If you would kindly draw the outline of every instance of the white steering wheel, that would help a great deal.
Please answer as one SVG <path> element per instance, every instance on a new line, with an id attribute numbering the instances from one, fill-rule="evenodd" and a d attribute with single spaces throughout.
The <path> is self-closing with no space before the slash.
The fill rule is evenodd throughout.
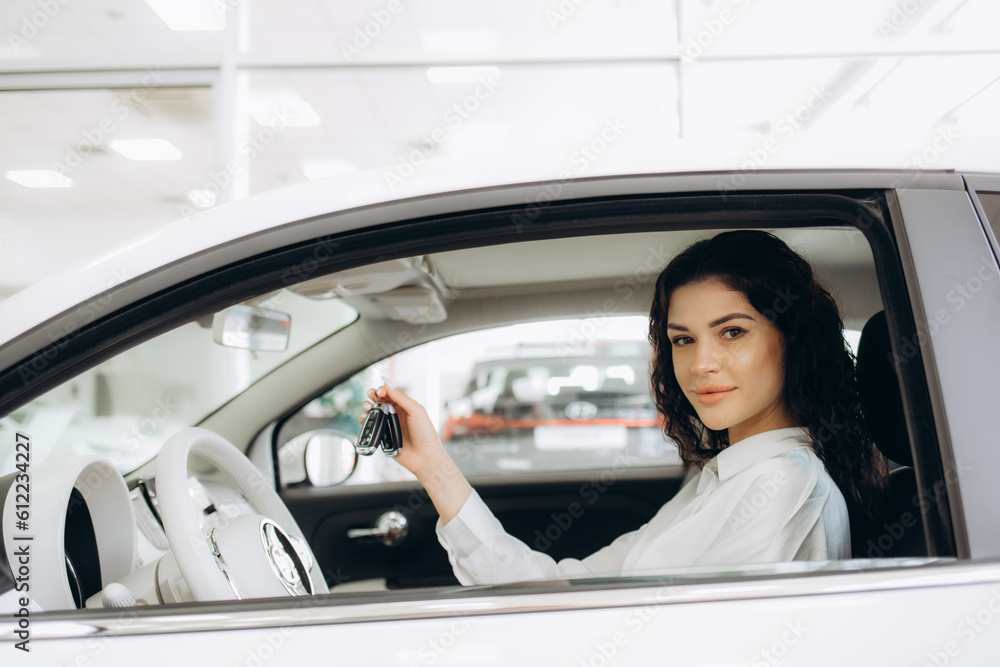
<path id="1" fill-rule="evenodd" d="M 159 513 L 175 562 L 196 601 L 224 600 L 285 595 L 303 595 L 329 592 L 325 580 L 302 532 L 283 502 L 262 474 L 236 447 L 214 432 L 201 428 L 188 428 L 172 436 L 159 451 L 156 469 L 156 489 Z M 240 516 L 203 535 L 198 510 L 191 501 L 188 484 L 187 462 L 190 453 L 198 454 L 228 476 L 257 513 Z"/>

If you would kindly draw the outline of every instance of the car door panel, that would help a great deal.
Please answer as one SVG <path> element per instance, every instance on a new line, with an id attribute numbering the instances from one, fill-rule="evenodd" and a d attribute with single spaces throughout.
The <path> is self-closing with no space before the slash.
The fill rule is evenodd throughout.
<path id="1" fill-rule="evenodd" d="M 542 583 L 494 597 L 494 588 L 444 592 L 444 598 L 420 601 L 393 592 L 374 598 L 335 595 L 278 607 L 273 600 L 241 601 L 241 615 L 233 614 L 234 603 L 220 603 L 207 610 L 184 608 L 162 615 L 158 609 L 138 610 L 127 617 L 92 614 L 83 637 L 78 623 L 67 623 L 65 615 L 35 620 L 31 659 L 40 664 L 82 664 L 81 659 L 121 665 L 134 658 L 140 641 L 146 665 L 174 665 L 179 644 L 189 656 L 209 656 L 225 664 L 262 665 L 275 656 L 280 664 L 315 664 L 319 655 L 336 664 L 410 665 L 414 664 L 643 665 L 662 663 L 668 654 L 672 664 L 779 665 L 886 664 L 984 665 L 994 663 L 1000 637 L 996 621 L 998 570 L 995 562 L 982 565 L 830 573 L 807 577 L 785 576 L 757 578 L 740 590 L 729 582 L 688 582 L 674 577 L 640 588 L 572 587 L 556 591 Z"/>
<path id="2" fill-rule="evenodd" d="M 456 584 L 445 550 L 439 545 L 435 532 L 438 514 L 417 483 L 399 483 L 327 489 L 286 489 L 282 497 L 309 540 L 330 585 L 368 579 L 386 579 L 388 587 Z M 617 477 L 606 471 L 583 471 L 560 474 L 558 479 L 547 481 L 517 481 L 498 478 L 473 483 L 480 495 L 510 534 L 557 559 L 569 557 L 583 558 L 613 541 L 617 536 L 644 525 L 680 488 L 683 471 L 678 468 L 651 468 L 647 471 L 632 471 Z M 403 514 L 409 522 L 407 537 L 397 546 L 348 538 L 350 528 L 372 528 L 383 513 L 395 510 Z"/>
<path id="3" fill-rule="evenodd" d="M 935 503 L 935 510 L 946 513 L 954 526 L 958 556 L 977 558 L 1000 556 L 1000 536 L 993 513 L 975 510 L 995 505 L 994 472 L 1000 464 L 1000 449 L 983 445 L 995 430 L 995 381 L 991 370 L 1000 367 L 1000 358 L 994 334 L 998 321 L 997 296 L 1000 285 L 1000 268 L 972 202 L 967 192 L 903 190 L 897 192 L 900 214 L 905 223 L 905 243 L 900 243 L 912 267 L 910 281 L 916 294 L 913 305 L 922 309 L 917 321 L 928 322 L 925 333 L 907 342 L 911 349 L 926 348 L 927 388 L 932 397 L 942 463 L 937 479 L 920 485 L 929 489 L 938 480 L 947 488 L 947 502 Z M 902 350 L 901 363 L 907 360 L 906 350 Z"/>

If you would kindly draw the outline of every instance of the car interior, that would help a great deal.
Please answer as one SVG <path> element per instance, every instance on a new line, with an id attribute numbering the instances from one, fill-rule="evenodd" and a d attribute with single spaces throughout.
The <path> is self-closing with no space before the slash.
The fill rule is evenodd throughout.
<path id="1" fill-rule="evenodd" d="M 587 340 L 606 339 L 612 322 L 647 317 L 655 278 L 672 256 L 696 240 L 742 223 L 642 228 L 618 232 L 608 225 L 585 233 L 533 228 L 498 239 L 469 233 L 461 242 L 413 242 L 384 254 L 369 252 L 365 261 L 283 285 L 230 291 L 221 311 L 217 302 L 148 334 L 146 340 L 57 386 L 0 421 L 4 435 L 24 427 L 53 441 L 51 459 L 86 454 L 109 458 L 72 474 L 66 514 L 52 514 L 66 529 L 50 548 L 65 550 L 46 562 L 62 588 L 46 611 L 99 605 L 101 589 L 159 558 L 170 549 L 159 507 L 164 501 L 157 453 L 178 429 L 194 425 L 212 432 L 243 451 L 290 512 L 308 547 L 304 552 L 293 533 L 284 543 L 300 571 L 315 565 L 332 594 L 382 594 L 458 585 L 434 531 L 437 514 L 418 484 L 379 452 L 357 465 L 349 422 L 358 428 L 357 393 L 387 374 L 408 390 L 411 377 L 438 374 L 458 336 L 537 323 L 568 322 L 569 331 L 594 330 Z M 899 379 L 890 351 L 891 308 L 883 294 L 887 281 L 865 232 L 851 225 L 780 220 L 772 226 L 758 222 L 808 259 L 840 302 L 848 340 L 858 353 L 858 372 L 869 430 L 894 467 L 886 517 L 911 512 L 916 528 L 887 545 L 879 542 L 878 528 L 857 522 L 852 529 L 853 556 L 869 567 L 933 561 L 954 554 L 928 544 L 924 517 L 916 505 L 919 489 L 901 390 L 911 379 Z M 576 466 L 571 448 L 564 468 L 477 470 L 469 479 L 509 533 L 556 558 L 587 556 L 626 531 L 640 527 L 679 490 L 687 472 L 677 461 L 657 460 L 621 469 Z M 209 455 L 189 460 L 188 492 L 205 528 L 256 508 L 241 485 L 206 462 Z M 290 338 L 284 352 L 222 343 L 218 313 L 249 306 L 256 330 Z M 440 388 L 464 387 L 476 358 L 471 358 L 463 376 L 456 370 L 428 396 L 441 416 L 461 393 Z M 150 604 L 192 601 L 191 591 L 170 589 L 165 572 L 144 599 Z M 214 403 L 198 402 L 197 381 L 224 372 L 226 389 L 211 394 Z M 134 554 L 111 534 L 133 515 L 139 544 Z M 569 503 L 593 496 L 593 501 L 569 526 L 559 521 Z M 200 356 L 203 348 L 227 355 L 224 363 Z M 423 347 L 437 340 L 445 349 L 420 357 Z M 790 566 L 763 568 L 764 573 L 802 571 Z M 380 471 L 358 482 L 366 465 Z M 697 576 L 732 576 L 734 568 Z M 850 568 L 850 564 L 817 564 L 815 568 Z M 0 460 L 0 475 L 10 471 L 12 462 Z M 338 434 L 351 444 L 334 450 Z M 260 322 L 275 312 L 291 316 Z M 164 381 L 141 375 L 166 373 Z"/>

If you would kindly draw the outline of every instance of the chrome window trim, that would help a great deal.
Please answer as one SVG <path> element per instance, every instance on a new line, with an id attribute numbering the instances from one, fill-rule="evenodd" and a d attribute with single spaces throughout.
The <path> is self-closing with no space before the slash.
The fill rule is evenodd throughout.
<path id="1" fill-rule="evenodd" d="M 675 578 L 667 577 L 658 585 L 622 587 L 620 582 L 600 584 L 593 590 L 583 581 L 580 590 L 565 590 L 566 582 L 536 582 L 541 591 L 530 590 L 523 592 L 506 587 L 456 588 L 441 590 L 433 599 L 421 590 L 422 599 L 356 603 L 357 597 L 372 597 L 370 593 L 341 598 L 335 594 L 310 598 L 283 598 L 254 601 L 201 603 L 196 611 L 189 605 L 140 609 L 63 612 L 32 616 L 32 639 L 127 636 L 206 631 L 218 631 L 473 616 L 699 603 L 899 591 L 926 588 L 1000 584 L 1000 558 L 988 561 L 937 561 L 927 565 L 880 568 L 878 560 L 846 561 L 862 570 L 765 578 L 735 578 L 725 581 L 669 583 Z M 0 619 L 0 644 L 15 642 L 16 621 Z"/>

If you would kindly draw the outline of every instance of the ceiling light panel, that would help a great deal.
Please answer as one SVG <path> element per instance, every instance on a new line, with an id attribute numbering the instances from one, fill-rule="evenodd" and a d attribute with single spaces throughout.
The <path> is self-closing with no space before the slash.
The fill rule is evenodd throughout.
<path id="1" fill-rule="evenodd" d="M 182 152 L 175 146 L 165 139 L 154 139 L 114 140 L 109 143 L 111 148 L 128 159 L 138 161 L 167 161 L 180 160 L 183 156 Z"/>
<path id="2" fill-rule="evenodd" d="M 37 169 L 35 170 L 9 170 L 4 172 L 4 176 L 8 179 L 14 182 L 29 188 L 68 188 L 73 186 L 73 180 L 55 170 L 47 169 Z"/>
<path id="3" fill-rule="evenodd" d="M 178 31 L 219 31 L 224 30 L 226 21 L 226 3 L 218 0 L 145 0 L 146 3 L 171 30 Z"/>

